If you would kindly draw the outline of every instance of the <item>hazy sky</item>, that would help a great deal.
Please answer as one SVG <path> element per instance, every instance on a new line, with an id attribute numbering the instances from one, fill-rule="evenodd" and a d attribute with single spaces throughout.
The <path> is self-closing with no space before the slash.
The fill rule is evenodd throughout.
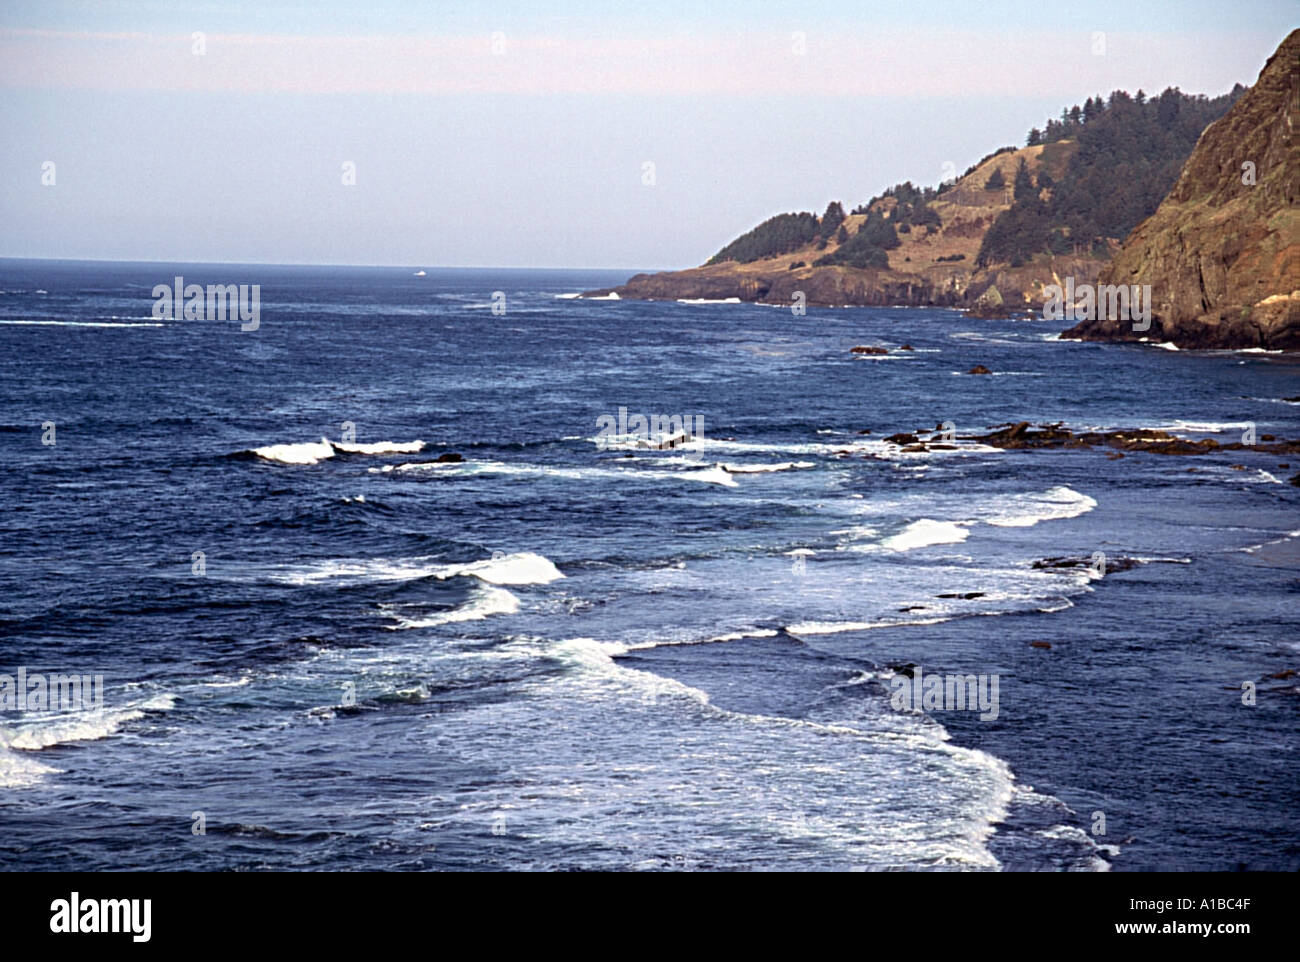
<path id="1" fill-rule="evenodd" d="M 822 209 L 833 198 L 854 206 L 900 179 L 932 185 L 1004 144 L 1023 144 L 1026 132 L 1068 105 L 1117 88 L 1217 94 L 1250 82 L 1300 16 L 1297 0 L 1263 0 L 1243 6 L 1218 2 L 857 2 L 512 2 L 477 4 L 383 0 L 290 2 L 9 0 L 0 6 L 0 256 L 445 266 L 685 267 L 698 263 L 736 235 L 780 210 Z M 53 162 L 54 185 L 42 184 L 45 163 Z"/>

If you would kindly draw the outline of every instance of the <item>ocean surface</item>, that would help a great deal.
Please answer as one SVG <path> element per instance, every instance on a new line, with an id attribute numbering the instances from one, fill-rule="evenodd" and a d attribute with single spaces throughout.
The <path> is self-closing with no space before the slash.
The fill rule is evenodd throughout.
<path id="1" fill-rule="evenodd" d="M 1079 428 L 1158 428 L 1231 442 L 1246 430 L 1300 439 L 1300 357 L 1058 342 L 1059 322 L 974 320 L 943 309 L 783 309 L 756 305 L 579 300 L 564 295 L 623 282 L 628 272 L 374 269 L 6 261 L 0 269 L 0 672 L 103 674 L 102 709 L 0 711 L 0 869 L 298 869 L 491 870 L 1300 869 L 1300 687 L 1300 520 L 1299 460 L 1246 450 L 1191 458 L 1091 450 L 1004 451 L 959 439 L 949 451 L 907 452 L 884 437 L 950 422 L 958 437 L 1020 420 Z M 260 284 L 260 323 L 153 318 L 152 289 L 179 274 L 190 284 Z M 917 710 L 891 703 L 898 671 L 997 678 L 997 718 L 966 709 Z M 690 417 L 698 439 L 665 451 L 599 431 L 620 413 Z M 851 355 L 856 344 L 891 347 L 886 356 Z"/>

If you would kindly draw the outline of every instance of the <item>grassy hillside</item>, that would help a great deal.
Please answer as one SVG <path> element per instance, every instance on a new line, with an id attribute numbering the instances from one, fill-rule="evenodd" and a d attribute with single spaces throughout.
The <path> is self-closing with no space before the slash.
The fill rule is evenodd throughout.
<path id="1" fill-rule="evenodd" d="M 1092 282 L 1132 227 L 1151 214 L 1167 192 L 1205 126 L 1224 114 L 1242 92 L 1240 87 L 1217 99 L 1187 96 L 1172 88 L 1153 100 L 1119 91 L 1062 111 L 1062 119 L 1030 132 L 1027 147 L 1003 147 L 970 167 L 961 177 L 932 188 L 899 183 L 846 214 L 841 201 L 832 201 L 820 217 L 809 211 L 775 215 L 723 247 L 701 268 L 634 277 L 615 291 L 621 296 L 653 299 L 738 297 L 742 299 L 786 303 L 800 294 L 809 304 L 903 304 L 975 307 L 989 312 L 1040 307 L 1043 287 L 1069 274 L 1079 282 Z"/>

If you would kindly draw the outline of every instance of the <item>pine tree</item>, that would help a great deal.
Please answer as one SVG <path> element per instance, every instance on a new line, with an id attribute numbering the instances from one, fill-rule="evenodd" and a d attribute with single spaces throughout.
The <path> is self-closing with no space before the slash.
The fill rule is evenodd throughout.
<path id="1" fill-rule="evenodd" d="M 1028 170 L 1026 162 L 1022 156 L 1015 175 L 1014 196 L 1017 200 L 1023 197 L 1029 196 L 1033 193 L 1034 189 L 1033 179 Z"/>
<path id="2" fill-rule="evenodd" d="M 846 219 L 842 203 L 838 201 L 831 201 L 821 219 L 819 232 L 824 239 L 829 239 Z"/>

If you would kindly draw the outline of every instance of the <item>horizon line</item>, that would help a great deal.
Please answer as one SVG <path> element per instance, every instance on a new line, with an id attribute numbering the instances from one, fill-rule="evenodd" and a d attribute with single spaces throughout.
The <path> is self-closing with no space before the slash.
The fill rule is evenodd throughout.
<path id="1" fill-rule="evenodd" d="M 57 257 L 19 256 L 0 254 L 0 262 L 11 261 L 31 261 L 73 263 L 136 264 L 178 264 L 261 267 L 322 267 L 431 270 L 536 270 L 575 271 L 579 270 L 653 272 L 680 270 L 688 268 L 658 267 L 653 268 L 639 267 L 544 266 L 500 265 L 448 265 L 357 263 L 282 261 L 187 260 L 135 259 L 112 257 Z"/>

